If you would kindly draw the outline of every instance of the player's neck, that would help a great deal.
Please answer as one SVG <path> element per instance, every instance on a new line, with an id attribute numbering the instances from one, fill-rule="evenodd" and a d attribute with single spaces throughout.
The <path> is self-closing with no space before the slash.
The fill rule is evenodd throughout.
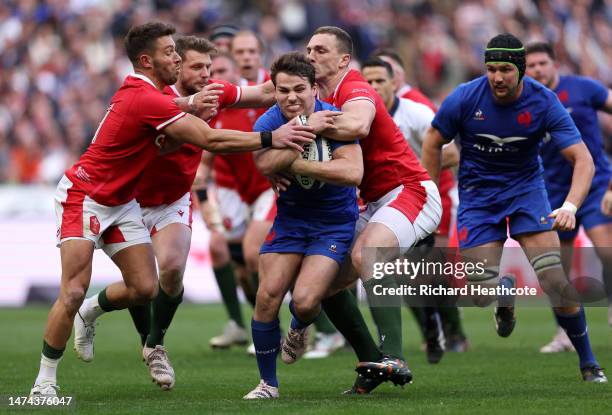
<path id="1" fill-rule="evenodd" d="M 158 90 L 162 91 L 167 85 L 156 78 L 152 72 L 146 71 L 139 69 L 135 69 L 135 73 L 146 77 L 153 83 Z"/>
<path id="2" fill-rule="evenodd" d="M 334 91 L 345 75 L 350 69 L 347 67 L 336 74 L 328 78 L 322 79 L 317 79 L 317 87 L 319 91 L 319 97 L 322 99 L 329 97 Z"/>
<path id="3" fill-rule="evenodd" d="M 185 97 L 191 95 L 182 85 L 179 80 L 174 85 L 176 89 L 181 97 Z"/>
<path id="4" fill-rule="evenodd" d="M 558 73 L 556 73 L 553 77 L 553 78 L 549 86 L 548 87 L 549 89 L 554 91 L 558 86 L 560 81 L 560 78 Z"/>

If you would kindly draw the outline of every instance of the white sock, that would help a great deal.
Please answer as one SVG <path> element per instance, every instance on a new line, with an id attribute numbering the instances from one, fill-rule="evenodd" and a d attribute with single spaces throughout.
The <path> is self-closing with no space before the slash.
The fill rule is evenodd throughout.
<path id="1" fill-rule="evenodd" d="M 93 322 L 101 315 L 106 311 L 102 310 L 98 302 L 98 294 L 97 294 L 89 298 L 85 299 L 82 305 L 79 310 L 82 318 L 88 322 Z"/>
<path id="2" fill-rule="evenodd" d="M 58 364 L 61 359 L 61 357 L 57 359 L 52 359 L 45 356 L 41 354 L 41 359 L 39 372 L 35 382 L 36 385 L 43 383 L 43 382 L 57 384 L 56 375 Z"/>

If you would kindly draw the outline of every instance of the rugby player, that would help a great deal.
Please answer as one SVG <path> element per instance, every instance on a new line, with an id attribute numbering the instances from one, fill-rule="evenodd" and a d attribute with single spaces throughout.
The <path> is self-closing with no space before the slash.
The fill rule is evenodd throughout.
<path id="1" fill-rule="evenodd" d="M 441 147 L 459 134 L 461 153 L 459 172 L 459 200 L 458 222 L 460 250 L 465 257 L 487 259 L 487 267 L 478 282 L 497 282 L 500 259 L 508 228 L 511 236 L 518 241 L 530 262 L 542 288 L 550 296 L 558 323 L 568 334 L 578 354 L 583 379 L 588 382 L 607 383 L 607 378 L 593 355 L 586 326 L 585 314 L 561 266 L 559 237 L 554 230 L 571 231 L 576 225 L 575 213 L 587 196 L 594 170 L 593 161 L 574 124 L 554 93 L 525 75 L 525 51 L 522 42 L 510 33 L 496 35 L 488 42 L 485 52 L 486 75 L 459 86 L 446 98 L 428 130 L 423 147 L 423 162 L 433 178 L 438 177 Z M 554 144 L 573 167 L 571 186 L 561 207 L 552 212 L 545 190 L 542 167 L 538 157 L 540 143 L 547 132 Z M 516 325 L 512 298 L 500 298 L 495 314 L 497 334 L 508 337 Z M 503 276 L 498 284 L 510 288 L 516 285 L 513 277 Z M 468 281 L 476 282 L 474 276 L 468 276 Z"/>
<path id="2" fill-rule="evenodd" d="M 278 311 L 287 292 L 294 285 L 289 307 L 293 317 L 290 328 L 282 346 L 282 360 L 286 363 L 293 363 L 306 352 L 308 327 L 321 312 L 321 302 L 339 270 L 353 239 L 358 212 L 355 186 L 361 182 L 363 165 L 360 146 L 354 142 L 329 140 L 321 144 L 321 151 L 326 153 L 328 144 L 332 160 L 319 164 L 316 174 L 312 172 L 307 175 L 316 182 L 308 188 L 296 182 L 280 194 L 277 205 L 278 211 L 274 224 L 261 248 L 260 265 L 260 281 L 252 324 L 252 332 L 261 382 L 243 399 L 262 399 L 279 398 L 278 381 L 276 375 L 276 359 L 281 343 Z M 255 131 L 270 131 L 300 115 L 308 116 L 322 110 L 335 111 L 334 107 L 315 99 L 315 69 L 304 55 L 294 52 L 283 55 L 274 62 L 271 69 L 272 79 L 275 85 L 277 104 L 256 121 Z M 291 174 L 305 174 L 300 167 L 305 163 L 297 151 L 266 151 L 257 155 L 257 166 L 265 176 L 285 171 Z"/>
<path id="3" fill-rule="evenodd" d="M 308 120 L 315 132 L 340 141 L 360 139 L 364 162 L 364 177 L 359 187 L 361 198 L 368 204 L 357 223 L 355 240 L 351 252 L 351 263 L 344 267 L 331 292 L 331 297 L 324 301 L 324 309 L 330 319 L 353 347 L 361 361 L 357 369 L 359 373 L 379 381 L 390 380 L 397 384 L 408 383 L 412 377 L 403 356 L 400 306 L 370 307 L 382 343 L 383 358 L 372 359 L 377 353 L 371 349 L 358 324 L 351 321 L 351 315 L 342 311 L 350 298 L 339 289 L 351 284 L 360 276 L 372 302 L 372 286 L 397 287 L 396 277 L 390 275 L 378 280 L 373 279 L 370 270 L 362 269 L 362 248 L 383 248 L 400 254 L 435 231 L 440 222 L 441 210 L 440 198 L 437 188 L 419 162 L 385 108 L 382 99 L 357 71 L 348 69 L 352 53 L 352 39 L 343 29 L 324 25 L 316 30 L 307 45 L 307 55 L 315 70 L 319 97 L 342 111 L 342 115 L 333 118 L 334 128 L 326 130 L 327 111 L 316 112 Z M 315 174 L 320 164 L 306 161 L 306 175 Z"/>
<path id="4" fill-rule="evenodd" d="M 40 369 L 31 391 L 32 395 L 57 395 L 57 367 L 71 332 L 74 319 L 82 303 L 90 281 L 94 248 L 101 248 L 110 256 L 122 272 L 123 282 L 112 284 L 96 296 L 91 315 L 78 316 L 90 322 L 103 312 L 145 303 L 157 297 L 158 287 L 154 256 L 149 233 L 143 223 L 141 211 L 135 198 L 139 181 L 146 167 L 158 155 L 159 147 L 155 144 L 166 141 L 192 144 L 213 151 L 250 151 L 271 145 L 277 147 L 291 146 L 299 150 L 300 144 L 311 140 L 314 136 L 303 126 L 289 125 L 279 128 L 272 135 L 225 130 L 212 130 L 204 121 L 181 110 L 172 96 L 163 94 L 162 89 L 177 82 L 181 60 L 172 37 L 176 29 L 169 25 L 155 22 L 131 28 L 125 39 L 126 50 L 136 72 L 128 76 L 114 97 L 96 132 L 88 149 L 66 173 L 60 182 L 56 191 L 57 240 L 61 255 L 62 273 L 60 293 L 49 314 L 44 337 Z M 196 94 L 179 101 L 196 111 Z M 93 323 L 83 330 L 90 333 L 93 340 Z"/>
<path id="5" fill-rule="evenodd" d="M 595 165 L 595 173 L 588 195 L 576 213 L 576 227 L 570 232 L 558 232 L 562 249 L 562 260 L 565 272 L 569 275 L 571 268 L 574 241 L 581 224 L 592 243 L 596 252 L 603 265 L 603 275 L 608 295 L 612 294 L 612 250 L 612 217 L 604 215 L 603 202 L 606 195 L 612 196 L 611 184 L 612 174 L 609 162 L 605 154 L 601 133 L 598 124 L 597 113 L 598 109 L 612 114 L 612 92 L 599 82 L 585 77 L 572 75 L 559 75 L 553 48 L 550 44 L 539 42 L 526 45 L 526 75 L 535 79 L 556 93 L 563 106 L 567 109 L 592 157 Z M 551 141 L 545 139 L 541 152 L 544 170 L 544 178 L 549 202 L 553 210 L 562 206 L 564 198 L 568 193 L 571 185 L 572 167 L 563 157 Z M 560 327 L 552 341 L 539 350 L 544 353 L 553 353 L 567 350 L 572 352 L 573 346 L 565 333 Z"/>
<path id="6" fill-rule="evenodd" d="M 378 57 L 373 57 L 363 62 L 361 71 L 363 76 L 382 98 L 386 108 L 410 145 L 415 154 L 420 158 L 422 150 L 422 141 L 426 131 L 429 127 L 434 116 L 434 111 L 425 105 L 406 98 L 400 98 L 394 94 L 393 69 L 388 62 Z M 451 350 L 464 351 L 467 347 L 467 341 L 462 329 L 460 316 L 457 307 L 410 307 L 422 332 L 426 347 L 428 361 L 435 364 L 440 360 L 445 349 L 450 344 Z M 454 144 L 450 144 L 444 148 L 442 165 L 445 169 L 457 164 L 459 159 L 458 152 Z M 435 241 L 433 236 L 419 243 L 419 246 L 425 242 L 433 243 L 437 246 L 446 246 L 447 236 L 439 236 L 437 229 Z M 446 198 L 442 197 L 442 205 L 443 209 L 442 222 L 447 218 L 450 223 L 452 204 L 448 196 L 449 203 L 444 203 Z M 442 324 L 448 327 L 448 342 L 443 331 Z M 447 225 L 446 233 L 451 228 Z"/>

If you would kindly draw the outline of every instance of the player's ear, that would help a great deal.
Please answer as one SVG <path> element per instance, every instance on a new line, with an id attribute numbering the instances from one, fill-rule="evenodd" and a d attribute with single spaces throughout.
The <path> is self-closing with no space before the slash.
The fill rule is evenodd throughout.
<path id="1" fill-rule="evenodd" d="M 313 96 L 316 98 L 318 94 L 318 90 L 316 85 L 317 84 L 313 85 L 311 89 L 312 91 Z"/>
<path id="2" fill-rule="evenodd" d="M 152 69 L 153 67 L 153 57 L 147 54 L 143 54 L 138 57 L 139 66 L 144 69 Z"/>
<path id="3" fill-rule="evenodd" d="M 348 54 L 343 54 L 340 59 L 339 67 L 342 69 L 346 68 L 349 64 L 351 59 L 351 56 Z"/>

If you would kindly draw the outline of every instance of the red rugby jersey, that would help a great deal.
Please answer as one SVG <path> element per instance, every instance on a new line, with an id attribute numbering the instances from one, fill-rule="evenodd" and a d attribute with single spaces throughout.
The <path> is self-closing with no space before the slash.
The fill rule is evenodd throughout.
<path id="1" fill-rule="evenodd" d="M 374 202 L 393 189 L 402 184 L 406 186 L 420 186 L 420 181 L 430 180 L 429 176 L 405 140 L 401 132 L 387 111 L 381 97 L 356 70 L 349 70 L 340 81 L 332 95 L 324 100 L 340 109 L 345 103 L 358 100 L 368 100 L 376 107 L 376 113 L 371 125 L 368 136 L 360 140 L 364 161 L 364 175 L 360 187 L 360 197 L 367 202 Z"/>

